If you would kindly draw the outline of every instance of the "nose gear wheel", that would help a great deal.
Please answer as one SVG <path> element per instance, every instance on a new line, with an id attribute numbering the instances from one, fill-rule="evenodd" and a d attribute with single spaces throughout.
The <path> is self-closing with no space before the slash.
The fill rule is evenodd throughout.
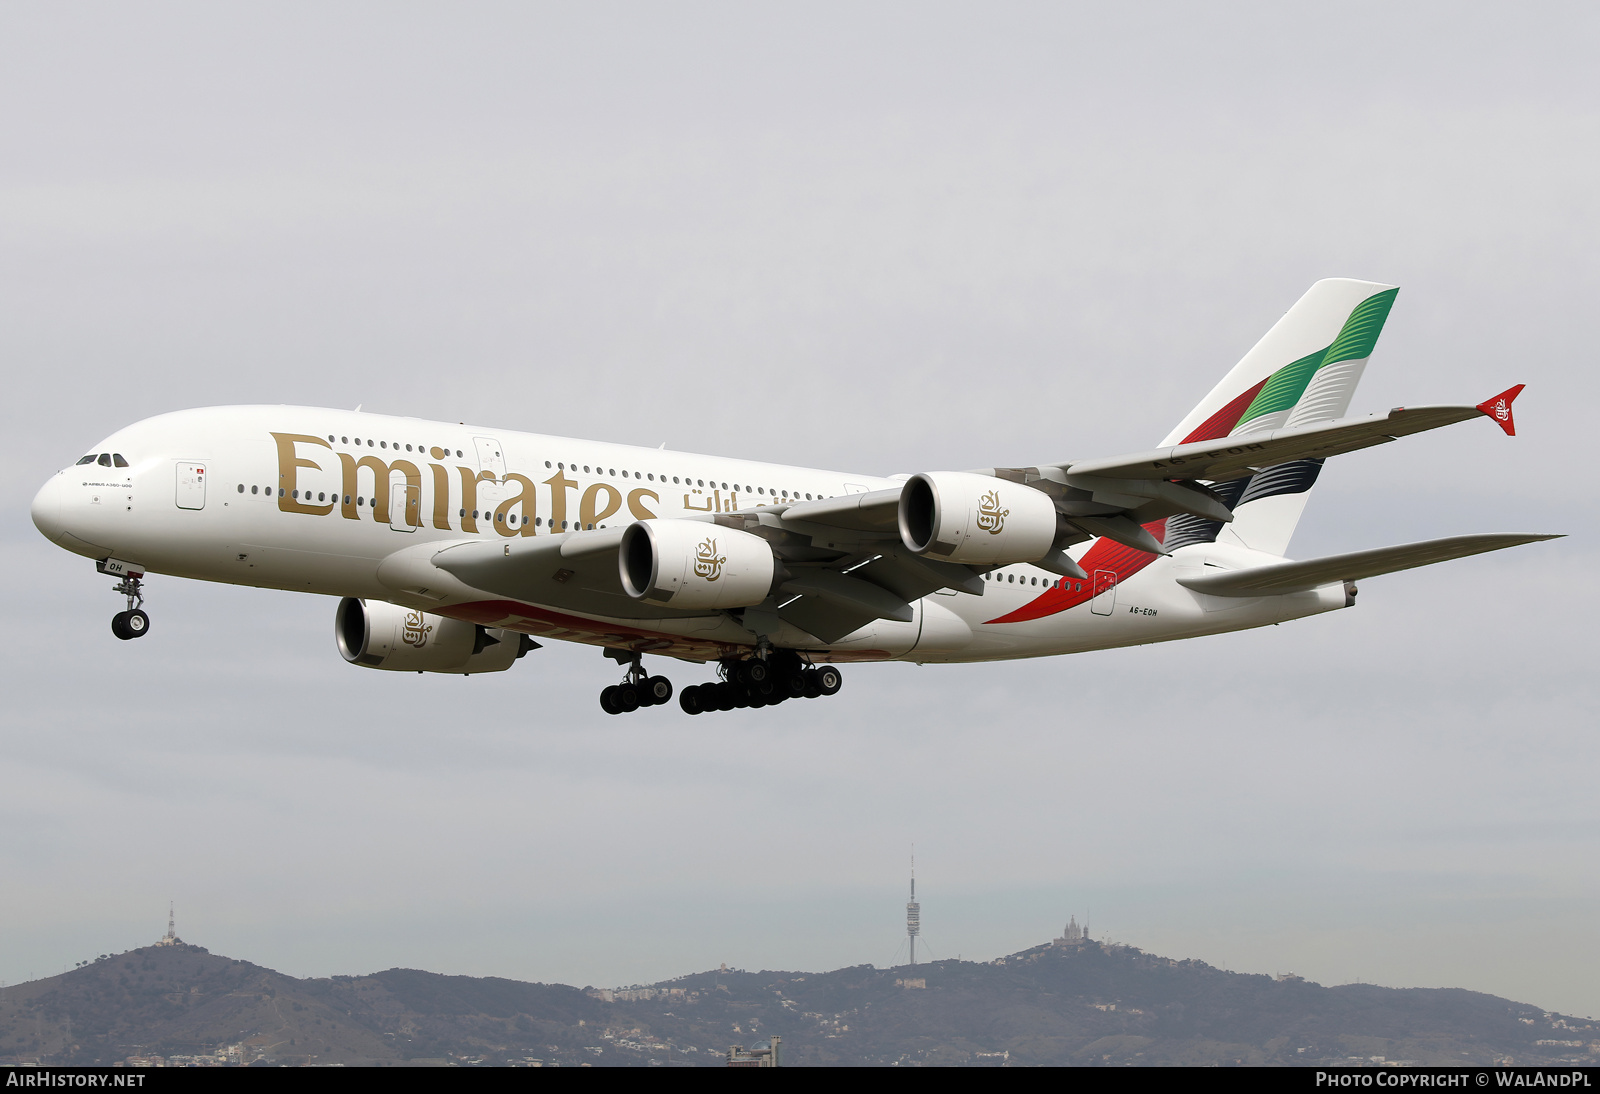
<path id="1" fill-rule="evenodd" d="M 148 633 L 150 622 L 149 616 L 142 609 L 142 574 L 128 573 L 113 587 L 113 591 L 126 597 L 126 610 L 113 615 L 111 626 L 114 636 L 121 640 L 129 640 L 141 637 Z"/>

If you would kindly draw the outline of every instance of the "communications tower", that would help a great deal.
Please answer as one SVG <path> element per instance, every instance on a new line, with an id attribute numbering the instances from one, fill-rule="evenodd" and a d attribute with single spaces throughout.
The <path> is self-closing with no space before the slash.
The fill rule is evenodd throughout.
<path id="1" fill-rule="evenodd" d="M 160 946 L 173 946 L 180 945 L 181 941 L 175 934 L 174 906 L 169 902 L 169 920 L 167 932 L 155 945 Z"/>
<path id="2" fill-rule="evenodd" d="M 906 922 L 910 951 L 910 964 L 915 967 L 915 944 L 920 931 L 920 905 L 916 899 L 915 889 L 914 850 L 911 859 L 910 898 L 906 906 Z"/>

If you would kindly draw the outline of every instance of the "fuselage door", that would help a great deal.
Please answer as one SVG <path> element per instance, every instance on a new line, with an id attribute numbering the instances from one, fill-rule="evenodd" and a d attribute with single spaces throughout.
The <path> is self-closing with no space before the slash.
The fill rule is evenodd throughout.
<path id="1" fill-rule="evenodd" d="M 389 508 L 391 529 L 403 532 L 411 532 L 420 525 L 420 488 L 403 482 L 391 483 Z"/>
<path id="2" fill-rule="evenodd" d="M 475 437 L 474 441 L 481 472 L 490 472 L 497 481 L 504 480 L 506 473 L 505 461 L 500 443 L 493 438 Z"/>
<path id="3" fill-rule="evenodd" d="M 206 466 L 202 463 L 179 463 L 176 468 L 176 504 L 180 509 L 201 510 L 205 505 L 206 486 L 205 482 Z"/>
<path id="4" fill-rule="evenodd" d="M 1114 610 L 1117 579 L 1115 571 L 1095 570 L 1093 577 L 1094 596 L 1091 602 L 1091 610 L 1095 615 L 1110 616 Z"/>

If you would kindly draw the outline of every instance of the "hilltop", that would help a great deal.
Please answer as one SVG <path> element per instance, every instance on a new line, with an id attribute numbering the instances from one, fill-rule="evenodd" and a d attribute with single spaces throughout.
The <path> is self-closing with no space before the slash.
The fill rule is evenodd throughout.
<path id="1" fill-rule="evenodd" d="M 300 979 L 180 943 L 106 956 L 62 975 L 7 988 L 0 1000 L 0 1062 L 111 1064 L 132 1056 L 199 1057 L 238 1063 L 653 1065 L 720 1064 L 727 1047 L 781 1035 L 785 1065 L 1290 1064 L 1408 1061 L 1423 1064 L 1594 1063 L 1600 1024 L 1543 1012 L 1536 1007 L 1461 989 L 1396 989 L 1365 985 L 1326 987 L 1297 978 L 1274 979 L 1087 941 L 1075 946 L 1041 946 L 988 963 L 943 961 L 894 970 L 864 966 L 823 973 L 710 971 L 633 989 L 594 989 L 394 969 L 369 975 Z"/>

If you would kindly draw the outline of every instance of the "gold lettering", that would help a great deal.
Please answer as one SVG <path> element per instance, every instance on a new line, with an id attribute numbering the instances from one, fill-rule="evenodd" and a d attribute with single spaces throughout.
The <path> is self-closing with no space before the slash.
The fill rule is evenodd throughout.
<path id="1" fill-rule="evenodd" d="M 579 483 L 565 477 L 562 471 L 558 470 L 552 478 L 545 480 L 545 484 L 551 486 L 552 502 L 551 528 L 556 530 L 567 518 L 567 490 L 577 487 Z"/>
<path id="2" fill-rule="evenodd" d="M 343 506 L 342 515 L 351 519 L 359 519 L 359 512 L 354 503 L 359 491 L 359 473 L 361 468 L 370 469 L 373 475 L 372 509 L 375 522 L 390 523 L 390 481 L 393 473 L 398 471 L 405 475 L 409 495 L 412 489 L 419 500 L 421 493 L 421 472 L 411 461 L 397 460 L 390 464 L 374 455 L 368 455 L 356 460 L 347 454 L 339 453 L 342 466 L 344 495 L 353 499 Z M 416 527 L 421 525 L 420 509 L 414 516 L 407 514 L 407 522 Z"/>
<path id="3" fill-rule="evenodd" d="M 433 482 L 434 497 L 433 514 L 433 523 L 435 528 L 449 531 L 452 527 L 448 513 L 450 496 L 448 470 L 436 464 L 430 464 L 429 468 Z"/>
<path id="4" fill-rule="evenodd" d="M 580 527 L 589 528 L 617 512 L 622 502 L 622 496 L 616 488 L 604 482 L 591 485 L 583 494 L 580 505 Z M 609 495 L 604 504 L 604 508 L 597 511 L 597 500 L 602 490 Z"/>
<path id="5" fill-rule="evenodd" d="M 535 482 L 520 474 L 507 474 L 502 481 L 518 483 L 519 489 L 517 494 L 501 502 L 496 510 L 494 528 L 497 533 L 506 537 L 533 534 L 533 522 L 537 505 L 537 492 Z M 510 511 L 519 505 L 523 506 L 520 518 L 522 525 L 520 530 L 511 526 L 509 520 Z"/>
<path id="6" fill-rule="evenodd" d="M 298 490 L 297 481 L 297 470 L 302 467 L 320 470 L 322 466 L 311 460 L 298 457 L 295 450 L 296 443 L 312 444 L 331 449 L 331 445 L 320 438 L 307 435 L 273 433 L 277 447 L 279 470 L 280 496 L 277 500 L 281 512 L 315 515 L 327 515 L 333 511 L 334 503 L 324 505 L 303 503 L 294 497 Z"/>
<path id="7" fill-rule="evenodd" d="M 630 492 L 628 496 L 628 505 L 630 513 L 637 519 L 653 519 L 657 515 L 646 507 L 641 499 L 647 497 L 659 505 L 659 496 L 655 491 L 645 488 L 639 488 Z"/>
<path id="8" fill-rule="evenodd" d="M 495 481 L 492 472 L 475 472 L 466 467 L 457 467 L 462 484 L 462 531 L 475 533 L 478 529 L 474 514 L 477 504 L 477 483 L 484 480 Z"/>

